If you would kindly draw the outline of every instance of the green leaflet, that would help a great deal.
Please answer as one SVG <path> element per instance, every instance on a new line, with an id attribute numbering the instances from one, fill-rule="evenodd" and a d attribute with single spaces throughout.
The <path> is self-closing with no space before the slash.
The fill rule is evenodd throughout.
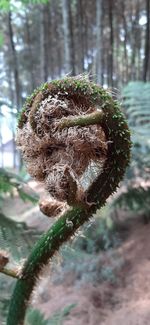
<path id="1" fill-rule="evenodd" d="M 76 304 L 71 304 L 67 306 L 62 310 L 59 310 L 54 313 L 49 319 L 45 319 L 43 315 L 41 314 L 39 310 L 35 309 L 29 309 L 27 313 L 25 321 L 25 325 L 61 325 L 63 320 L 69 315 L 72 309 L 76 307 Z"/>
<path id="2" fill-rule="evenodd" d="M 14 188 L 16 189 L 20 197 L 23 201 L 30 201 L 33 203 L 37 203 L 39 198 L 38 195 L 25 184 L 24 179 L 16 174 L 7 170 L 3 168 L 0 168 L 0 204 L 3 199 L 3 194 L 10 193 L 8 194 L 13 195 L 13 192 Z"/>
<path id="3" fill-rule="evenodd" d="M 39 236 L 39 235 L 35 229 L 29 229 L 25 223 L 21 222 L 17 222 L 8 218 L 0 212 L 0 248 L 9 252 L 14 261 L 18 261 L 20 260 L 18 259 L 25 258 L 28 251 L 32 248 L 33 244 Z"/>

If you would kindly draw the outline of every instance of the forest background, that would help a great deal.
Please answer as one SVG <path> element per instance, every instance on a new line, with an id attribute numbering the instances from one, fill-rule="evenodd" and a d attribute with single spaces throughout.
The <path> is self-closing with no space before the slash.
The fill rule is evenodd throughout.
<path id="1" fill-rule="evenodd" d="M 118 97 L 121 93 L 122 87 L 130 81 L 140 80 L 145 82 L 150 80 L 150 7 L 149 0 L 142 1 L 138 0 L 127 1 L 119 0 L 60 0 L 42 1 L 14 0 L 16 1 L 0 0 L 0 75 L 0 112 L 1 126 L 0 133 L 1 165 L 3 165 L 3 156 L 2 151 L 6 149 L 3 143 L 12 138 L 13 142 L 13 160 L 12 164 L 14 168 L 19 164 L 16 161 L 15 133 L 16 125 L 15 120 L 27 96 L 31 94 L 34 89 L 44 82 L 54 79 L 60 78 L 67 74 L 72 75 L 87 73 L 91 79 L 101 84 L 106 88 L 109 87 Z M 4 123 L 7 128 L 4 128 Z"/>
<path id="2" fill-rule="evenodd" d="M 122 214 L 120 209 L 124 209 L 125 223 L 131 212 L 131 219 L 140 215 L 147 224 L 150 219 L 150 80 L 150 0 L 11 0 L 0 0 L 0 155 L 0 246 L 4 249 L 8 248 L 15 261 L 26 257 L 45 224 L 38 211 L 29 222 L 23 216 L 25 210 L 29 208 L 28 203 L 21 209 L 16 203 L 16 190 L 23 200 L 29 199 L 37 203 L 38 198 L 24 183 L 30 181 L 20 156 L 17 151 L 15 141 L 17 122 L 17 118 L 27 96 L 31 94 L 35 88 L 48 81 L 61 78 L 67 75 L 87 75 L 89 79 L 101 85 L 111 93 L 114 98 L 120 100 L 130 128 L 133 143 L 131 164 L 121 185 L 121 189 L 102 214 L 98 213 L 96 223 L 91 230 L 87 230 L 86 239 L 80 239 L 76 247 L 76 256 L 69 251 L 64 253 L 64 272 L 68 271 L 68 260 L 77 274 L 80 272 L 80 277 L 98 283 L 102 280 L 114 281 L 114 272 L 109 266 L 105 268 L 97 275 L 98 254 L 120 244 L 120 231 L 118 236 L 118 223 L 116 233 L 115 223 Z M 0 288 L 3 293 L 0 298 L 1 322 L 5 321 L 10 294 L 13 288 L 13 281 L 6 281 L 5 276 L 1 275 Z M 58 312 L 56 316 L 64 318 L 65 313 L 69 314 L 74 305 L 69 305 L 67 311 Z M 42 322 L 42 317 L 36 312 L 37 319 L 41 319 L 38 324 L 63 324 L 60 322 Z M 31 314 L 26 324 L 35 324 L 33 320 L 35 315 Z M 35 225 L 35 219 L 40 220 L 35 232 L 30 226 Z M 58 283 L 63 276 L 59 274 L 57 278 Z M 87 266 L 90 258 L 91 268 Z M 86 271 L 90 275 L 86 278 Z M 60 292 L 58 289 L 58 302 Z M 76 269 L 79 264 L 81 269 Z M 35 305 L 40 308 L 40 303 Z M 10 199 L 9 194 L 14 196 Z M 27 226 L 23 222 L 27 221 Z M 116 260 L 112 255 L 112 260 Z"/>

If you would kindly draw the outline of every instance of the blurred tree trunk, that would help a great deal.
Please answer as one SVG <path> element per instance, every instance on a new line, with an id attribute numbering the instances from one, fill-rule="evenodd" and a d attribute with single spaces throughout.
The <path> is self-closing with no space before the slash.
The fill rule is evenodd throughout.
<path id="1" fill-rule="evenodd" d="M 102 70 L 102 1 L 104 0 L 96 0 L 96 27 L 97 31 L 96 40 L 96 48 L 97 52 L 96 59 L 96 68 L 97 82 L 100 84 L 102 84 L 102 78 L 103 80 L 102 73 L 103 75 Z"/>
<path id="2" fill-rule="evenodd" d="M 16 102 L 17 110 L 19 111 L 22 105 L 21 92 L 21 87 L 19 78 L 19 74 L 18 63 L 17 54 L 15 46 L 13 33 L 12 22 L 12 15 L 10 11 L 8 14 L 8 27 L 9 37 L 10 47 L 12 60 L 12 68 L 14 76 L 15 88 L 15 92 Z"/>
<path id="3" fill-rule="evenodd" d="M 9 91 L 9 96 L 12 106 L 12 108 L 15 107 L 15 103 L 16 103 L 14 94 L 13 85 L 13 79 L 12 72 L 9 65 L 8 66 L 8 72 L 7 70 L 8 77 L 7 75 L 8 79 Z M 13 126 L 11 122 L 12 143 L 13 157 L 13 168 L 16 169 L 17 163 L 17 154 L 19 158 L 20 156 L 20 169 L 22 165 L 21 161 L 21 157 L 17 151 L 16 146 L 15 139 L 14 124 Z"/>
<path id="4" fill-rule="evenodd" d="M 125 84 L 128 80 L 128 60 L 127 45 L 128 37 L 127 28 L 126 13 L 125 8 L 126 10 L 126 4 L 124 0 L 122 2 L 122 12 L 121 12 L 123 24 L 124 34 L 124 61 L 125 68 L 124 75 L 124 80 L 123 80 Z"/>
<path id="5" fill-rule="evenodd" d="M 76 18 L 77 38 L 77 45 L 78 49 L 77 54 L 77 64 L 78 74 L 83 73 L 84 71 L 84 39 L 83 30 L 84 26 L 83 21 L 83 4 L 82 0 L 77 0 Z"/>
<path id="6" fill-rule="evenodd" d="M 148 74 L 148 70 L 150 63 L 150 0 L 146 0 L 146 15 L 147 19 L 145 35 L 145 50 L 144 57 L 143 74 L 143 81 L 147 81 Z"/>
<path id="7" fill-rule="evenodd" d="M 17 165 L 17 150 L 15 140 L 15 134 L 16 133 L 12 132 L 13 138 L 12 137 L 12 142 L 13 156 L 13 168 L 16 169 L 18 169 L 16 168 L 19 167 L 20 170 L 21 168 L 21 164 L 19 161 L 19 166 L 18 166 Z M 21 156 L 19 156 L 20 158 L 20 162 L 21 160 Z"/>
<path id="8" fill-rule="evenodd" d="M 0 158 L 1 163 L 0 167 L 3 167 L 4 163 L 3 165 L 3 143 L 2 139 L 3 141 L 2 137 L 1 122 L 0 120 L 0 152 L 1 160 Z M 0 119 L 1 117 L 1 113 L 2 115 L 1 110 L 1 105 L 0 108 Z"/>
<path id="9" fill-rule="evenodd" d="M 120 58 L 123 54 L 120 50 L 120 35 L 118 29 L 118 27 L 120 23 L 121 18 L 120 11 L 120 7 L 118 8 L 116 8 L 116 16 L 114 22 L 114 31 L 115 37 L 114 54 L 114 58 L 115 56 L 114 63 L 114 67 L 113 67 L 115 79 L 113 82 L 113 86 L 116 88 L 120 87 L 120 81 L 118 77 L 120 74 Z M 125 71 L 123 69 L 122 72 L 122 79 L 124 80 Z M 119 11 L 119 15 L 118 13 Z"/>
<path id="10" fill-rule="evenodd" d="M 132 50 L 131 63 L 131 78 L 132 80 L 136 80 L 136 76 L 138 67 L 136 64 L 137 52 L 138 47 L 139 31 L 139 0 L 136 0 L 136 4 L 135 9 L 133 5 L 132 8 L 132 15 L 131 19 L 132 23 L 131 43 Z"/>
<path id="11" fill-rule="evenodd" d="M 49 16 L 49 6 L 48 4 L 46 5 L 42 5 L 41 10 L 41 20 L 40 25 L 41 23 L 41 29 L 40 33 L 41 33 L 40 37 L 41 43 L 41 81 L 46 82 L 48 79 L 48 68 L 49 64 L 48 47 L 48 34 Z"/>
<path id="12" fill-rule="evenodd" d="M 27 14 L 26 12 L 25 16 L 26 34 L 26 40 L 28 52 L 28 62 L 30 79 L 31 87 L 30 91 L 32 92 L 35 89 L 36 85 L 34 75 L 34 61 L 32 48 L 31 37 L 30 28 L 29 19 Z"/>
<path id="13" fill-rule="evenodd" d="M 108 0 L 108 11 L 109 23 L 110 37 L 109 42 L 110 40 L 108 55 L 108 85 L 112 87 L 113 87 L 113 72 L 114 58 L 113 54 L 114 46 L 114 38 L 113 21 L 113 11 L 114 1 L 112 0 Z"/>
<path id="14" fill-rule="evenodd" d="M 57 6 L 56 2 L 52 1 L 51 2 L 48 13 L 49 17 L 49 21 L 48 36 L 48 47 L 49 63 L 50 75 L 51 79 L 54 79 L 55 77 L 55 68 L 56 62 L 55 64 L 56 53 L 55 49 L 56 43 L 55 41 L 56 37 L 56 33 L 55 35 L 56 29 L 56 25 L 58 17 L 57 16 L 56 6 Z M 59 27 L 59 22 L 58 25 Z M 60 64 L 59 62 L 58 64 Z"/>
<path id="15" fill-rule="evenodd" d="M 51 26 L 50 31 L 50 46 L 49 51 L 51 62 L 51 72 L 53 69 L 53 73 L 57 78 L 61 76 L 62 75 L 62 71 L 64 56 L 62 47 L 64 47 L 63 40 L 63 31 L 62 24 L 63 26 L 62 19 L 62 12 L 59 10 L 61 9 L 58 2 L 56 1 L 52 1 L 50 7 Z M 55 70 L 54 72 L 54 68 L 55 66 Z M 53 68 L 52 66 L 53 64 Z"/>
<path id="16" fill-rule="evenodd" d="M 21 87 L 19 78 L 19 74 L 18 63 L 17 54 L 14 41 L 14 38 L 12 24 L 12 15 L 10 11 L 8 14 L 8 26 L 9 38 L 11 57 L 11 61 L 12 63 L 11 68 L 13 72 L 14 77 L 15 89 L 15 101 L 17 108 L 18 113 L 21 108 L 22 104 L 21 91 Z M 14 132 L 12 132 L 13 136 L 12 142 L 13 146 L 13 166 L 15 170 L 17 166 L 16 165 L 17 153 L 15 141 L 15 136 Z M 20 161 L 20 166 L 19 166 L 21 169 L 21 158 Z"/>
<path id="17" fill-rule="evenodd" d="M 62 8 L 63 22 L 64 38 L 64 42 L 65 60 L 65 73 L 70 73 L 68 74 L 74 75 L 75 73 L 75 69 L 74 50 L 73 34 L 72 23 L 71 8 L 71 4 L 70 0 L 62 0 Z"/>
<path id="18" fill-rule="evenodd" d="M 3 156 L 3 146 L 2 137 L 0 133 L 0 149 L 1 147 L 0 151 L 0 155 L 1 159 L 0 160 L 1 162 L 0 167 L 4 167 L 4 164 L 3 159 L 4 161 Z"/>
<path id="19" fill-rule="evenodd" d="M 15 96 L 13 88 L 13 81 L 14 83 L 13 76 L 14 78 L 13 74 L 13 70 L 12 72 L 11 67 L 8 59 L 7 66 L 8 64 L 7 75 L 7 80 L 9 87 L 9 98 L 11 102 L 12 106 L 15 106 Z"/>

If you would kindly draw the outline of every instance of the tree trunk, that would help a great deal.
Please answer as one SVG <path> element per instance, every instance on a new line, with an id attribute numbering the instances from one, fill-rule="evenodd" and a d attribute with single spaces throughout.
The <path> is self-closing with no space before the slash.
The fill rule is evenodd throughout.
<path id="1" fill-rule="evenodd" d="M 16 103 L 18 112 L 19 111 L 22 105 L 21 92 L 21 87 L 19 78 L 18 63 L 17 55 L 15 47 L 15 45 L 13 37 L 12 19 L 12 17 L 11 12 L 9 12 L 8 15 L 8 24 L 9 36 L 10 46 L 12 58 L 12 68 L 14 76 L 15 87 Z"/>
<path id="2" fill-rule="evenodd" d="M 97 31 L 96 40 L 96 47 L 97 51 L 96 58 L 96 68 L 97 82 L 100 84 L 102 84 L 102 0 L 96 0 L 96 27 Z"/>
<path id="3" fill-rule="evenodd" d="M 72 26 L 71 7 L 71 5 L 70 0 L 62 0 L 62 10 L 63 20 L 64 38 L 64 42 L 65 60 L 65 73 L 70 73 L 68 74 L 73 75 L 75 74 L 74 53 L 73 33 Z"/>
<path id="4" fill-rule="evenodd" d="M 41 45 L 41 79 L 44 83 L 45 82 L 48 80 L 48 68 L 49 64 L 48 53 L 48 27 L 49 21 L 48 9 L 49 11 L 48 5 L 43 5 L 41 9 Z"/>
<path id="5" fill-rule="evenodd" d="M 125 84 L 128 80 L 128 60 L 127 45 L 128 38 L 127 29 L 127 24 L 126 17 L 125 6 L 126 4 L 124 0 L 122 2 L 122 18 L 123 22 L 124 36 L 124 62 L 125 68 L 123 81 Z"/>
<path id="6" fill-rule="evenodd" d="M 83 5 L 82 0 L 77 0 L 76 20 L 77 27 L 77 49 L 78 47 L 77 56 L 77 64 L 78 74 L 83 73 L 84 69 L 84 44 L 83 27 Z"/>
<path id="7" fill-rule="evenodd" d="M 32 92 L 35 89 L 36 85 L 34 75 L 34 61 L 32 48 L 31 37 L 30 28 L 29 19 L 27 13 L 26 14 L 25 18 L 26 20 L 26 38 L 28 53 L 28 57 L 29 65 L 28 63 L 30 78 L 30 82 L 29 80 L 31 87 L 30 91 Z"/>
<path id="8" fill-rule="evenodd" d="M 150 62 L 150 43 L 149 45 L 150 39 L 150 0 L 146 0 L 146 11 L 147 21 L 146 25 L 145 40 L 145 53 L 144 57 L 143 74 L 143 81 L 147 82 L 148 70 Z"/>
<path id="9" fill-rule="evenodd" d="M 132 52 L 131 61 L 131 78 L 132 80 L 136 80 L 136 69 L 137 71 L 136 61 L 138 49 L 138 45 L 139 41 L 138 40 L 139 36 L 139 32 L 138 28 L 139 24 L 139 0 L 137 0 L 136 3 L 136 10 L 135 14 L 133 10 L 132 15 L 135 18 L 132 18 L 132 24 L 131 41 Z"/>
<path id="10" fill-rule="evenodd" d="M 114 60 L 113 56 L 114 40 L 113 22 L 113 4 L 114 6 L 113 0 L 110 0 L 108 1 L 109 5 L 108 13 L 109 17 L 109 21 L 110 37 L 110 44 L 109 48 L 108 63 L 109 69 L 108 67 L 108 71 L 109 77 L 108 75 L 109 84 L 112 88 L 113 86 L 113 60 Z"/>
<path id="11" fill-rule="evenodd" d="M 50 7 L 50 14 L 49 12 L 51 23 L 49 34 L 51 35 L 49 45 L 49 55 L 50 59 L 51 73 L 53 72 L 53 76 L 56 76 L 56 78 L 61 77 L 64 59 L 64 52 L 62 49 L 63 45 L 64 47 L 63 38 L 63 34 L 64 36 L 62 25 L 62 18 L 62 14 L 60 11 L 60 7 L 57 1 L 52 1 Z"/>
<path id="12" fill-rule="evenodd" d="M 13 72 L 15 87 L 15 102 L 17 109 L 18 113 L 21 108 L 22 104 L 21 90 L 21 86 L 19 78 L 19 74 L 18 61 L 17 54 L 15 46 L 13 33 L 12 22 L 12 15 L 10 11 L 8 14 L 8 24 L 9 38 L 11 57 L 11 61 L 12 63 L 11 68 Z M 15 136 L 13 132 L 13 140 L 12 138 L 13 144 L 13 166 L 15 170 L 16 168 L 16 156 L 17 154 L 15 140 Z M 18 167 L 21 168 L 21 165 Z"/>

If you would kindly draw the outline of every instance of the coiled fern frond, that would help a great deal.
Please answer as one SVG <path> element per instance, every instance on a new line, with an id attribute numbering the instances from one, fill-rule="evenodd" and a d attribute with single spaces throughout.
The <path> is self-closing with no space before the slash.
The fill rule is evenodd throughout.
<path id="1" fill-rule="evenodd" d="M 43 268 L 63 243 L 71 237 L 81 225 L 89 219 L 96 210 L 104 205 L 107 199 L 117 188 L 120 181 L 123 177 L 126 167 L 129 164 L 131 143 L 130 138 L 130 131 L 117 101 L 113 100 L 111 96 L 102 88 L 82 78 L 66 78 L 62 80 L 47 83 L 39 89 L 29 98 L 24 106 L 19 119 L 17 142 L 21 150 L 27 166 L 28 170 L 34 178 L 43 183 L 46 189 L 58 204 L 64 204 L 64 207 L 53 226 L 45 233 L 33 248 L 26 262 L 23 267 L 19 280 L 18 280 L 11 300 L 7 324 L 10 325 L 18 325 L 23 324 L 25 313 L 27 307 L 36 282 Z M 50 206 L 43 211 L 49 214 Z M 91 170 L 94 170 L 94 178 L 88 176 L 93 175 Z"/>

